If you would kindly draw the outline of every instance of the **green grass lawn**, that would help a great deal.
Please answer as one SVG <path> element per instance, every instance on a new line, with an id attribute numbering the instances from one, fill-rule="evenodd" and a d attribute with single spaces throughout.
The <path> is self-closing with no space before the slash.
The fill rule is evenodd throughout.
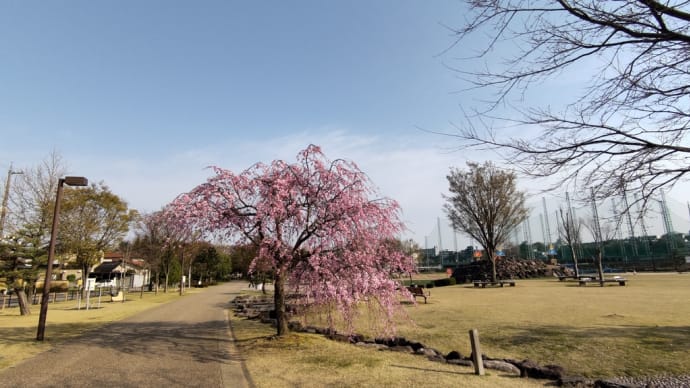
<path id="1" fill-rule="evenodd" d="M 446 353 L 454 349 L 467 356 L 470 352 L 468 330 L 478 328 L 484 353 L 494 358 L 531 359 L 541 364 L 555 364 L 563 366 L 570 375 L 583 375 L 593 378 L 674 374 L 687 374 L 690 369 L 690 274 L 628 274 L 629 286 L 622 287 L 614 283 L 602 288 L 594 285 L 580 288 L 576 282 L 560 282 L 554 279 L 518 280 L 516 287 L 478 289 L 468 285 L 432 288 L 428 304 L 409 305 L 406 309 L 414 323 L 401 323 L 398 334 Z M 246 320 L 235 319 L 235 331 L 242 341 L 241 348 L 248 357 L 249 371 L 262 377 L 259 386 L 280 385 L 280 376 L 299 371 L 293 378 L 297 386 L 309 381 L 330 381 L 336 386 L 347 380 L 348 385 L 389 385 L 388 381 L 404 384 L 443 381 L 478 386 L 470 370 L 429 362 L 420 357 L 379 352 L 305 335 L 292 336 L 289 340 L 266 340 L 265 336 L 273 334 L 273 329 Z M 516 381 L 494 373 L 491 385 L 515 386 Z M 360 333 L 371 335 L 363 317 Z M 307 323 L 326 326 L 325 322 L 312 317 Z"/>

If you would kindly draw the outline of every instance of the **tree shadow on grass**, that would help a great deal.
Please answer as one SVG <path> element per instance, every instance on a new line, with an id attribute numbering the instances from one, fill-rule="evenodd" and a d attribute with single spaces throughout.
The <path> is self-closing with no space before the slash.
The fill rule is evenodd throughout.
<path id="1" fill-rule="evenodd" d="M 492 342 L 507 345 L 516 346 L 529 345 L 538 342 L 549 341 L 553 342 L 594 343 L 599 340 L 624 339 L 639 345 L 657 347 L 661 350 L 670 343 L 677 347 L 682 348 L 690 352 L 690 326 L 652 326 L 617 325 L 608 327 L 589 327 L 585 328 L 564 326 L 532 326 L 528 327 L 520 326 L 506 326 L 505 331 L 513 334 L 507 336 L 494 338 Z M 611 315 L 612 319 L 618 318 Z"/>
<path id="2" fill-rule="evenodd" d="M 614 375 L 645 375 L 686 373 L 690 366 L 690 326 L 653 326 L 619 325 L 613 320 L 611 326 L 576 327 L 554 325 L 504 326 L 500 333 L 485 334 L 483 341 L 495 348 L 504 349 L 510 353 L 518 354 L 535 359 L 542 364 L 566 362 L 571 364 L 566 369 L 587 375 L 601 376 Z M 610 316 L 614 320 L 620 317 Z"/>
<path id="3" fill-rule="evenodd" d="M 456 375 L 474 375 L 474 373 L 470 371 L 455 371 L 445 370 L 430 368 L 425 368 L 412 366 L 391 364 L 391 367 L 396 368 L 406 369 L 420 371 L 427 373 L 432 373 L 430 372 L 436 373 Z"/>

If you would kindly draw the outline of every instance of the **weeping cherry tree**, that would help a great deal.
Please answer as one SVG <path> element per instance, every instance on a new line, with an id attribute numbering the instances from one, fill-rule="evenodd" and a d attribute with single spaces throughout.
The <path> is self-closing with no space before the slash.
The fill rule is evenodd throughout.
<path id="1" fill-rule="evenodd" d="M 166 210 L 179 224 L 202 232 L 208 237 L 232 239 L 237 242 L 253 244 L 258 247 L 258 254 L 251 266 L 266 262 L 275 276 L 274 291 L 278 336 L 287 334 L 286 296 L 289 290 L 305 294 L 314 304 L 337 307 L 351 333 L 360 302 L 365 302 L 382 313 L 382 329 L 388 334 L 393 332 L 395 312 L 400 311 L 400 290 L 392 276 L 398 273 L 409 273 L 415 269 L 412 259 L 385 242 L 397 237 L 405 228 L 399 218 L 400 208 L 395 201 L 379 196 L 371 181 L 354 163 L 343 160 L 329 161 L 318 146 L 311 145 L 298 154 L 296 164 L 277 160 L 268 165 L 259 163 L 238 174 L 221 168 L 214 168 L 215 175 L 189 192 L 178 196 Z"/>

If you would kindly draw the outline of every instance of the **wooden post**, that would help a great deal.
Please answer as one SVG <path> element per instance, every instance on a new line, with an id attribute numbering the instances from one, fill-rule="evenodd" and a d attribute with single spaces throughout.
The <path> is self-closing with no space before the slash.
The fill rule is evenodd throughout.
<path id="1" fill-rule="evenodd" d="M 476 329 L 471 329 L 469 332 L 471 345 L 472 349 L 472 359 L 474 366 L 476 376 L 477 375 L 484 376 L 484 370 L 483 361 L 479 339 L 478 330 Z"/>

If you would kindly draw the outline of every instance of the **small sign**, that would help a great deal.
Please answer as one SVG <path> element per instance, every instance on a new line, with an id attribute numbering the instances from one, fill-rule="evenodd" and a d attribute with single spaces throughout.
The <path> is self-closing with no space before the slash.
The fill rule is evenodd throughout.
<path id="1" fill-rule="evenodd" d="M 686 264 L 690 264 L 690 256 L 686 256 L 685 259 Z"/>
<path id="2" fill-rule="evenodd" d="M 88 291 L 94 291 L 95 289 L 96 279 L 92 278 L 87 278 L 86 285 L 87 292 Z"/>

